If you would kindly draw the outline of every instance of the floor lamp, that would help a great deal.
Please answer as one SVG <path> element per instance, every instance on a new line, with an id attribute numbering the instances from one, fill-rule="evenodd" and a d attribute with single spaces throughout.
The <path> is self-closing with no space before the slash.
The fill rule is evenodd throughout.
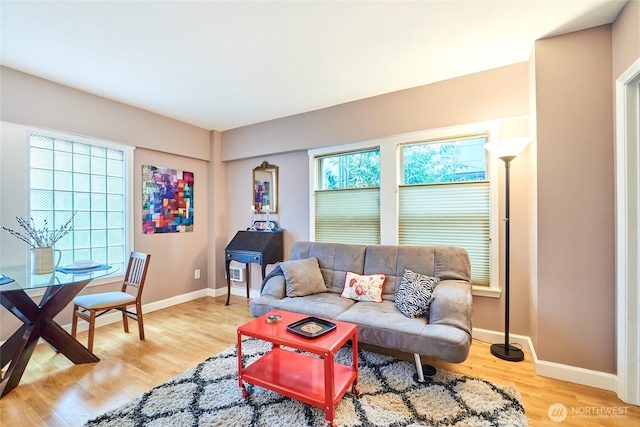
<path id="1" fill-rule="evenodd" d="M 505 331 L 504 344 L 492 344 L 490 350 L 493 355 L 501 359 L 509 361 L 521 361 L 525 358 L 522 350 L 509 344 L 510 275 L 509 265 L 510 267 L 510 227 L 509 208 L 510 202 L 509 198 L 510 192 L 510 163 L 526 146 L 530 142 L 530 137 L 514 138 L 502 139 L 485 144 L 485 149 L 503 160 L 505 164 L 505 216 L 504 220 L 505 226 Z"/>

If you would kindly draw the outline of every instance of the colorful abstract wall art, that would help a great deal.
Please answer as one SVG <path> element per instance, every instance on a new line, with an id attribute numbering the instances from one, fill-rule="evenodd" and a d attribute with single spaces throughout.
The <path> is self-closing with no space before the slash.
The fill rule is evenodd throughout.
<path id="1" fill-rule="evenodd" d="M 142 176 L 142 190 L 143 194 L 142 209 L 142 229 L 144 234 L 184 232 L 193 232 L 194 216 L 194 173 L 148 165 L 143 165 Z"/>

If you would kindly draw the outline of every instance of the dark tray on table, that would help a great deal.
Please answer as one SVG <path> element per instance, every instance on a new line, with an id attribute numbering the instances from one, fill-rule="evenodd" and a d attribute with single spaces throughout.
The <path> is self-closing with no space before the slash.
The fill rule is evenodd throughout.
<path id="1" fill-rule="evenodd" d="M 287 325 L 287 330 L 292 333 L 311 339 L 316 338 L 327 333 L 336 328 L 336 324 L 316 317 L 308 317 Z"/>

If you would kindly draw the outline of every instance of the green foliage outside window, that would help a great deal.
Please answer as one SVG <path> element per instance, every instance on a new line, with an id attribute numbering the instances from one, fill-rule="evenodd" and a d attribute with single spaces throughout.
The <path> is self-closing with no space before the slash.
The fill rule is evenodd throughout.
<path id="1" fill-rule="evenodd" d="M 379 151 L 374 151 L 359 152 L 347 154 L 342 154 L 321 159 L 321 168 L 323 175 L 323 184 L 322 189 L 327 190 L 337 189 L 379 187 L 380 183 L 380 156 Z"/>
<path id="2" fill-rule="evenodd" d="M 485 151 L 483 145 L 486 141 L 485 137 L 459 139 L 440 142 L 428 142 L 401 146 L 402 162 L 402 184 L 422 184 L 445 183 L 486 180 L 486 166 Z M 356 152 L 325 157 L 321 159 L 322 183 L 321 189 L 325 190 L 379 187 L 380 183 L 380 155 L 379 150 Z"/>
<path id="3" fill-rule="evenodd" d="M 485 170 L 485 153 L 483 145 L 486 138 L 474 138 L 465 140 L 436 143 L 428 143 L 402 146 L 403 172 L 403 184 L 424 184 L 484 180 L 486 175 Z"/>

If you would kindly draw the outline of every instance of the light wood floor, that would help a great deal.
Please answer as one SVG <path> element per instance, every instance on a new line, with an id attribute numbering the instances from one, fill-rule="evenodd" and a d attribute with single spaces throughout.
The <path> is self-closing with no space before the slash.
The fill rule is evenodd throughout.
<path id="1" fill-rule="evenodd" d="M 224 307 L 226 297 L 204 298 L 151 313 L 145 316 L 146 341 L 139 341 L 135 324 L 128 335 L 123 332 L 121 322 L 97 328 L 94 351 L 102 360 L 96 364 L 75 365 L 61 355 L 55 353 L 45 344 L 38 345 L 18 387 L 0 400 L 0 425 L 16 427 L 29 426 L 81 426 L 88 420 L 139 396 L 145 391 L 166 381 L 236 342 L 236 327 L 251 319 L 246 298 L 232 296 L 230 307 Z M 469 358 L 463 364 L 452 364 L 429 360 L 424 361 L 451 371 L 514 387 L 521 392 L 527 417 L 531 426 L 640 426 L 640 407 L 625 404 L 616 397 L 615 393 L 534 375 L 530 354 L 525 353 L 525 362 L 514 363 L 503 361 L 490 355 L 488 344 L 474 340 Z M 548 408 L 555 403 L 562 403 L 569 410 L 569 416 L 561 423 L 552 423 L 548 416 Z M 606 418 L 593 414 L 597 410 L 611 410 L 624 411 L 623 418 Z M 79 334 L 79 341 L 85 342 L 87 332 Z M 412 361 L 412 355 L 403 355 L 407 360 Z M 583 415 L 572 414 L 573 408 Z M 587 418 L 586 410 L 591 412 L 591 417 Z"/>

